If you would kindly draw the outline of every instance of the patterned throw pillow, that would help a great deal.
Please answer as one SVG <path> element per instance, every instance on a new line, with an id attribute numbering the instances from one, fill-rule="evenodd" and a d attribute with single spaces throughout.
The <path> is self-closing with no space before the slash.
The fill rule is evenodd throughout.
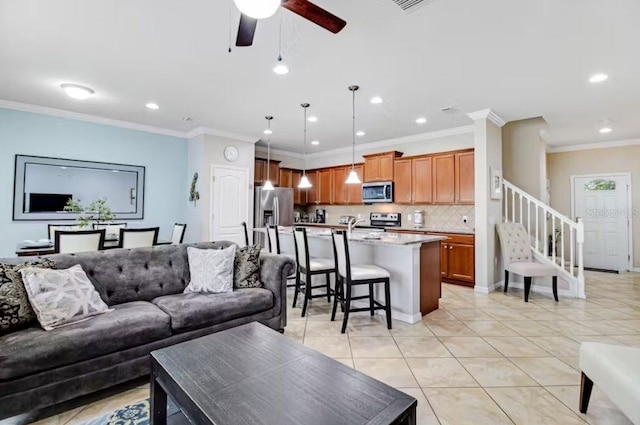
<path id="1" fill-rule="evenodd" d="M 191 247 L 187 247 L 187 252 L 191 279 L 183 293 L 195 292 L 208 293 L 221 293 L 233 291 L 233 280 L 234 262 L 236 246 L 233 245 L 225 249 L 220 250 L 208 249 L 199 249 Z"/>
<path id="2" fill-rule="evenodd" d="M 237 249 L 235 254 L 234 269 L 234 288 L 251 288 L 262 287 L 262 283 L 259 281 L 260 261 L 259 257 L 261 249 L 260 245 L 251 245 Z"/>
<path id="3" fill-rule="evenodd" d="M 36 267 L 54 269 L 56 264 L 48 259 L 42 259 L 31 262 L 16 265 L 0 264 L 0 334 L 12 332 L 24 327 L 35 321 L 36 317 L 29 302 L 19 270 L 25 267 Z"/>
<path id="4" fill-rule="evenodd" d="M 93 316 L 111 311 L 101 298 L 93 285 L 80 265 L 76 265 L 66 270 L 52 270 L 37 268 L 23 268 L 20 272 L 22 276 L 29 299 L 41 326 L 46 330 L 51 330 L 61 326 L 85 320 Z"/>

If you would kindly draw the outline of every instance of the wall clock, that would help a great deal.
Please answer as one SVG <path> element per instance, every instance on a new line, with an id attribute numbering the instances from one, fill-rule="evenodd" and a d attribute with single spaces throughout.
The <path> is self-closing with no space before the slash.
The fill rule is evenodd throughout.
<path id="1" fill-rule="evenodd" d="M 239 152 L 237 148 L 233 146 L 227 146 L 224 150 L 224 156 L 227 161 L 232 162 L 236 161 L 239 157 Z"/>

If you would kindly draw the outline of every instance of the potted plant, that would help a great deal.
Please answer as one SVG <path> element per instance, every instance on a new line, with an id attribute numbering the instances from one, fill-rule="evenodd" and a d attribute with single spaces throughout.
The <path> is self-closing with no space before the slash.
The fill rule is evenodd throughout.
<path id="1" fill-rule="evenodd" d="M 91 227 L 91 224 L 105 223 L 112 222 L 115 218 L 115 216 L 107 204 L 107 199 L 105 198 L 92 201 L 86 208 L 82 207 L 80 198 L 79 200 L 68 199 L 63 211 L 78 214 L 77 220 L 78 224 L 81 229 Z"/>

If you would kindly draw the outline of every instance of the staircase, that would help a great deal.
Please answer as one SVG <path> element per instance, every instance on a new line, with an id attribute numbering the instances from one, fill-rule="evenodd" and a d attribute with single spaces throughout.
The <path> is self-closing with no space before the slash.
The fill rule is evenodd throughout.
<path id="1" fill-rule="evenodd" d="M 584 225 L 581 217 L 574 221 L 553 209 L 541 201 L 505 180 L 503 180 L 503 203 L 504 209 L 503 218 L 504 222 L 517 222 L 523 224 L 531 237 L 531 248 L 536 261 L 555 267 L 558 271 L 559 277 L 569 282 L 571 294 L 577 298 L 586 298 L 584 283 L 583 247 L 584 243 Z M 552 249 L 548 248 L 551 242 Z"/>

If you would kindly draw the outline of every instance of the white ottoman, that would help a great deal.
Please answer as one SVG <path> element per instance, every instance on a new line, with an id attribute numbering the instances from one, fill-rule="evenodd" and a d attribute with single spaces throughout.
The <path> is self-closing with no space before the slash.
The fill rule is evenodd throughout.
<path id="1" fill-rule="evenodd" d="M 589 342 L 581 343 L 580 354 L 580 366 L 582 373 L 580 399 L 580 412 L 586 413 L 592 388 L 594 383 L 606 394 L 634 424 L 640 425 L 640 348 Z"/>

